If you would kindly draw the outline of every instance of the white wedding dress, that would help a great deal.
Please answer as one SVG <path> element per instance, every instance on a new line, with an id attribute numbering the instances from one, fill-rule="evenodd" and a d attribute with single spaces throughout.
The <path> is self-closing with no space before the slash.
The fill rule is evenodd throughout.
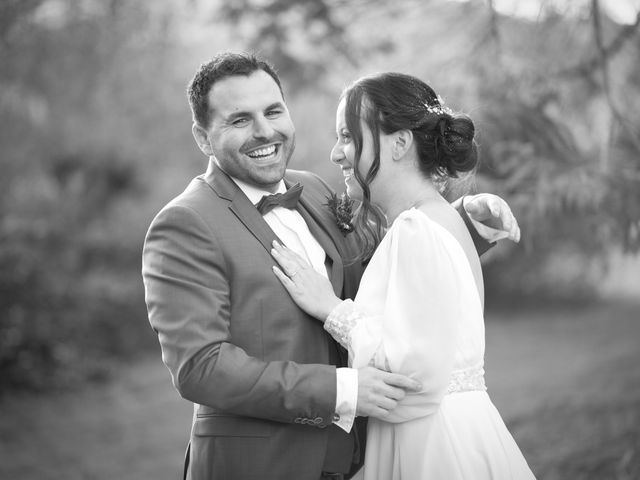
<path id="1" fill-rule="evenodd" d="M 406 396 L 386 420 L 369 419 L 364 471 L 364 480 L 379 480 L 534 479 L 533 475 L 520 451 L 486 392 L 484 380 L 484 328 L 482 303 L 469 262 L 462 247 L 451 233 L 420 210 L 412 209 L 402 213 L 393 223 L 372 258 L 363 276 L 355 302 L 348 300 L 335 307 L 324 326 L 349 352 L 350 363 L 356 368 L 372 364 L 379 368 L 407 375 L 422 382 L 423 391 Z"/>

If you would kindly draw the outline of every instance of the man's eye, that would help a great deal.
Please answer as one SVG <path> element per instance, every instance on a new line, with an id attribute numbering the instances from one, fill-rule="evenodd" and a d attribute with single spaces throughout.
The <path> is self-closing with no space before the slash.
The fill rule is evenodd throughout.
<path id="1" fill-rule="evenodd" d="M 282 110 L 276 109 L 275 110 L 271 110 L 267 112 L 266 116 L 271 118 L 279 116 L 282 112 Z"/>
<path id="2" fill-rule="evenodd" d="M 243 118 L 239 118 L 235 120 L 232 123 L 233 126 L 243 126 L 247 124 L 248 120 L 249 119 Z"/>

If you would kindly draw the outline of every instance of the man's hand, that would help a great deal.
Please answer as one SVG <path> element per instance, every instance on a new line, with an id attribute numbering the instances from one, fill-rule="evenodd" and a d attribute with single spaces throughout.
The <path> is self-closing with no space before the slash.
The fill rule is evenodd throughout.
<path id="1" fill-rule="evenodd" d="M 396 407 L 398 402 L 404 398 L 407 391 L 420 391 L 422 387 L 420 383 L 405 376 L 391 373 L 371 367 L 358 368 L 358 395 L 356 413 L 357 416 L 369 416 L 384 420 L 388 413 Z"/>
<path id="2" fill-rule="evenodd" d="M 483 193 L 478 195 L 468 196 L 463 199 L 463 206 L 470 218 L 489 227 L 503 232 L 503 235 L 496 239 L 503 238 L 507 238 L 515 242 L 519 242 L 521 233 L 516 219 L 507 203 L 501 197 L 491 194 Z"/>

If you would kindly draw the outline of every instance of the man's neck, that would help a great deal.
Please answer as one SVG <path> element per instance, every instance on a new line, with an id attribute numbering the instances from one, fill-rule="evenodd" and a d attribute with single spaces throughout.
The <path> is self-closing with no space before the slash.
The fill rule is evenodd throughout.
<path id="1" fill-rule="evenodd" d="M 286 191 L 286 187 L 283 179 L 270 189 L 264 186 L 257 186 L 229 175 L 230 177 L 249 199 L 252 203 L 256 204 L 265 195 L 276 193 L 282 193 Z"/>

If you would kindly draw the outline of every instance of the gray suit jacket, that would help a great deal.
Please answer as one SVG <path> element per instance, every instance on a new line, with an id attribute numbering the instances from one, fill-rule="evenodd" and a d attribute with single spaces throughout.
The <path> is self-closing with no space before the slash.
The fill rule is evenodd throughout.
<path id="1" fill-rule="evenodd" d="M 194 179 L 186 190 L 161 210 L 150 226 L 143 251 L 143 275 L 150 323 L 158 335 L 164 360 L 181 395 L 195 404 L 191 441 L 190 479 L 280 479 L 317 480 L 329 461 L 332 471 L 347 471 L 354 460 L 353 438 L 332 425 L 336 394 L 336 365 L 344 365 L 346 358 L 321 324 L 298 308 L 272 272 L 271 245 L 276 236 L 244 194 L 226 174 L 211 163 L 206 173 Z M 337 228 L 332 215 L 324 204 L 332 190 L 312 173 L 289 170 L 284 178 L 287 185 L 300 181 L 304 187 L 298 210 L 327 254 L 327 266 L 335 293 L 343 298 L 355 296 L 362 269 L 360 265 L 345 267 L 342 259 L 353 255 L 353 245 Z M 338 449 L 327 448 L 338 444 L 345 445 Z"/>

